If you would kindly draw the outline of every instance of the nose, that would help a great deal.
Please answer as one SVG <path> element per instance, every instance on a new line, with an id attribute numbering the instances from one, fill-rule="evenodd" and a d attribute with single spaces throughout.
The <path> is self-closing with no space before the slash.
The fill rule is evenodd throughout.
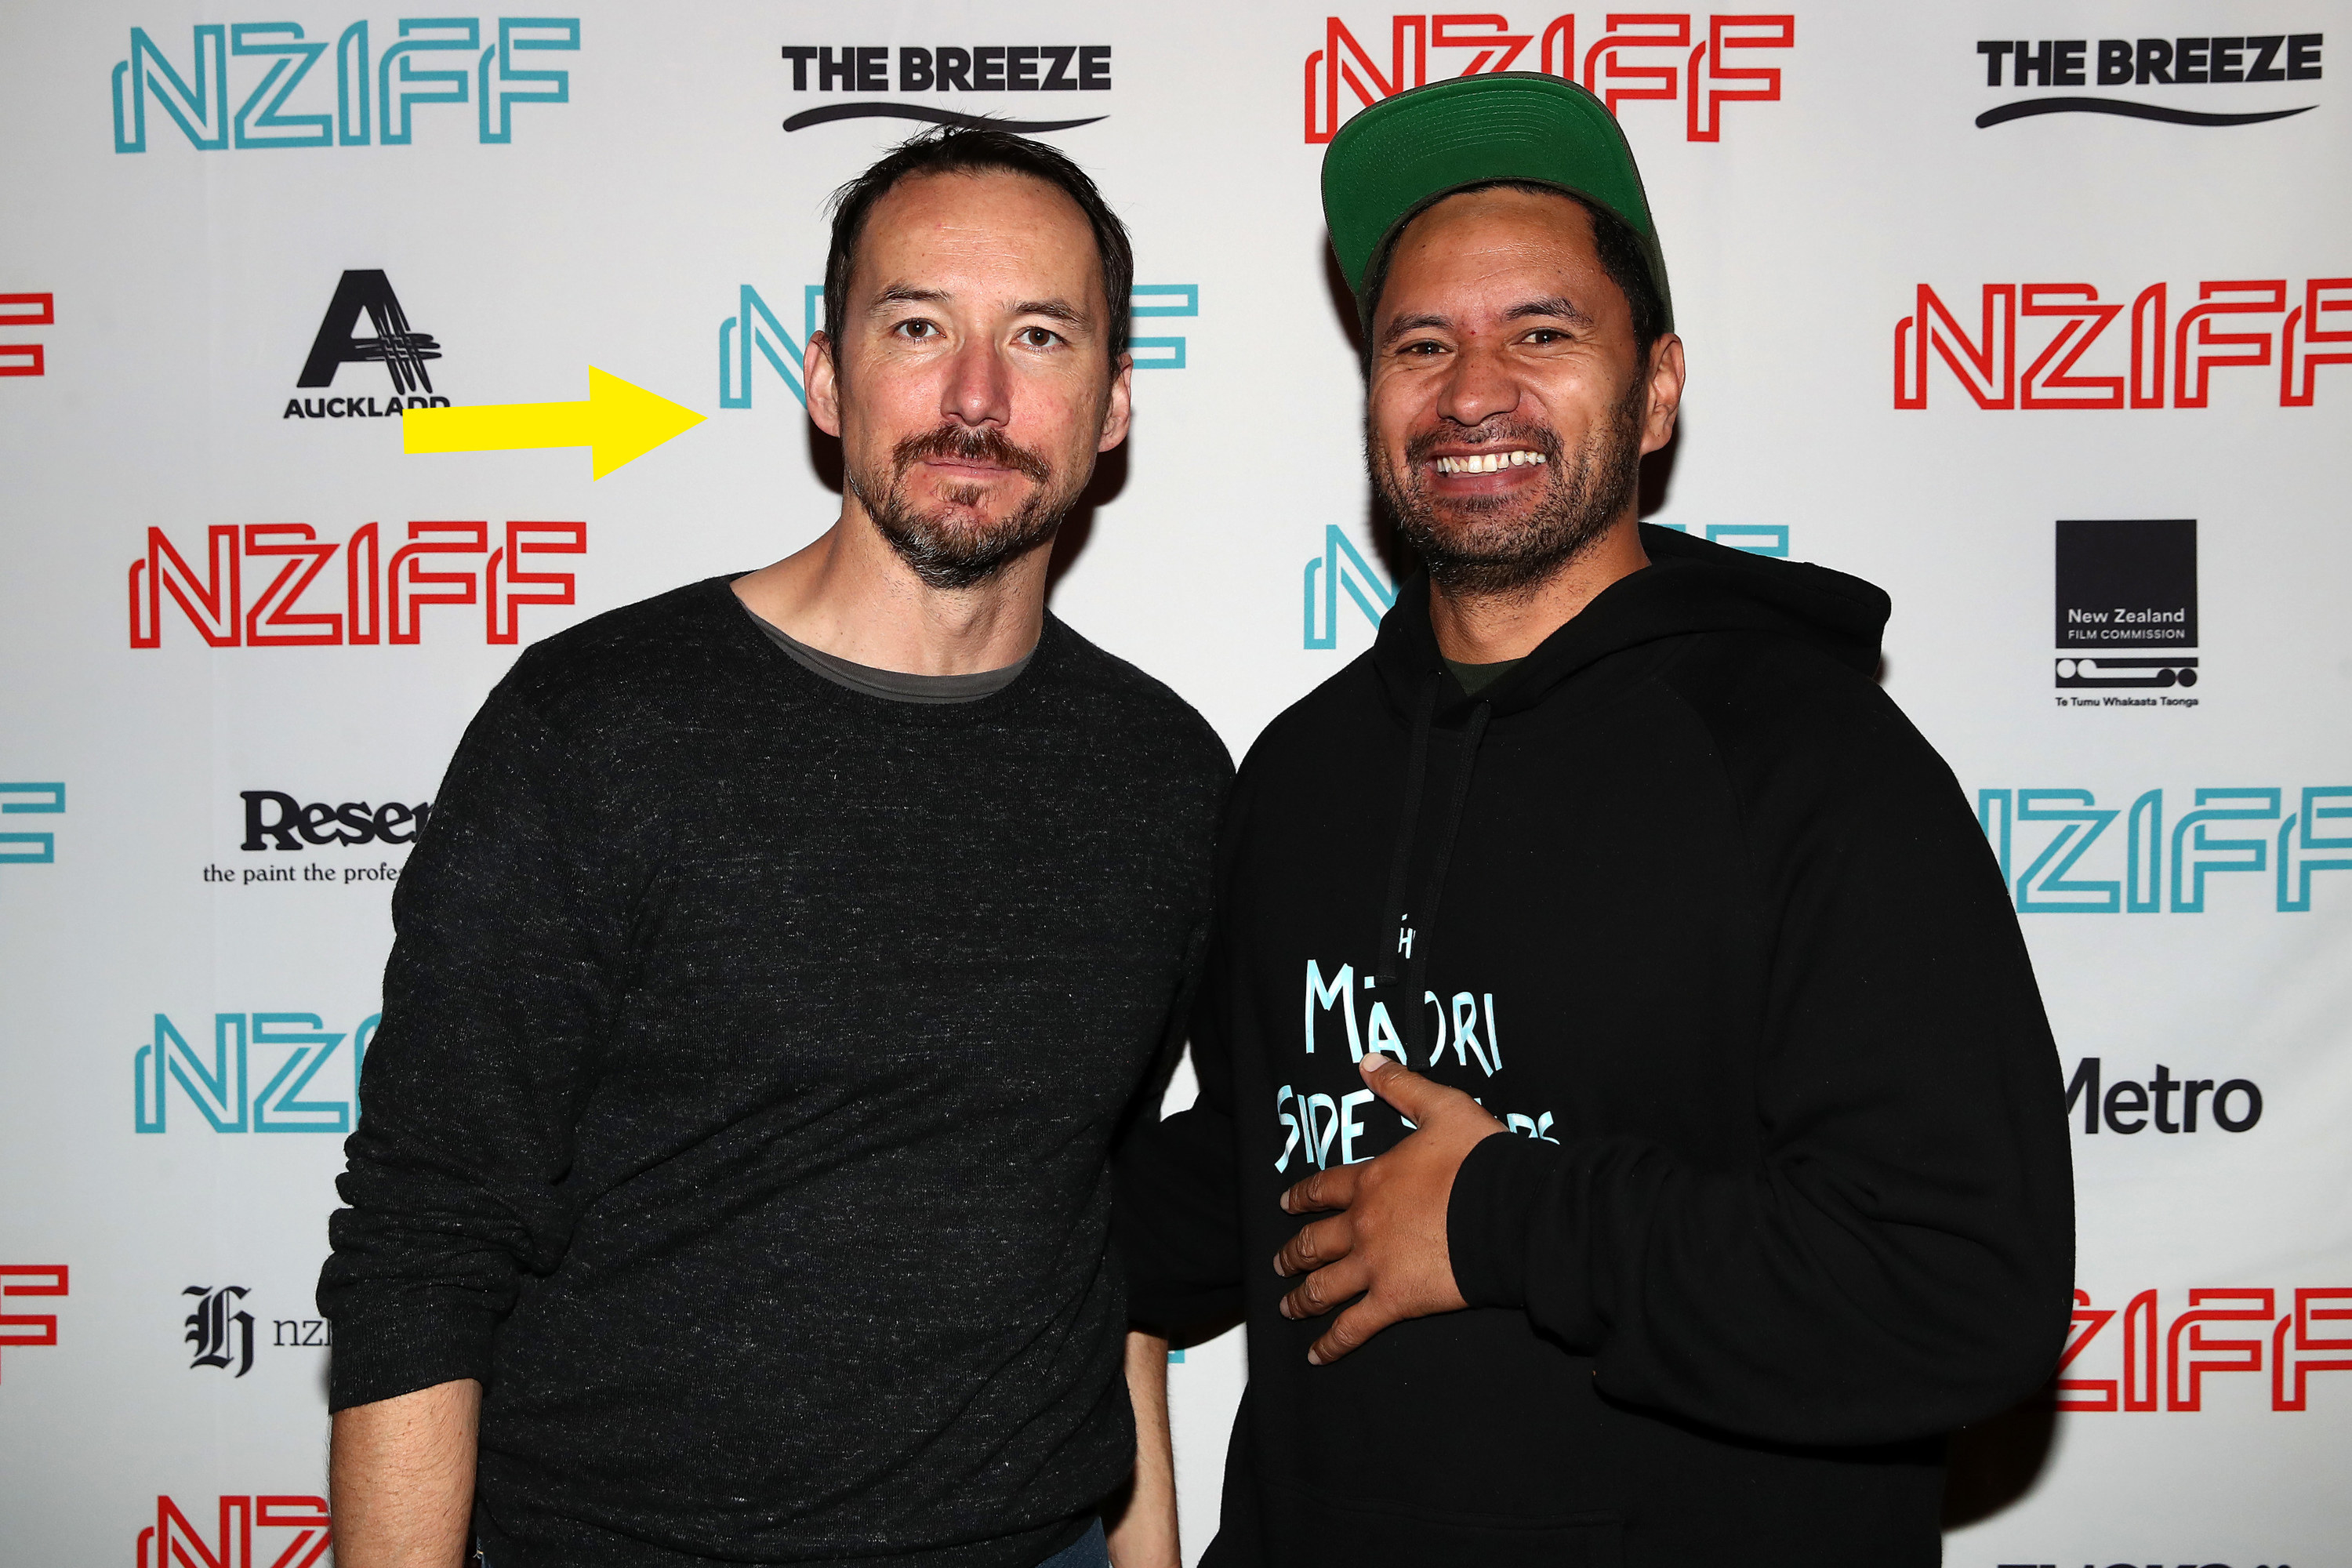
<path id="1" fill-rule="evenodd" d="M 1516 408 L 1520 399 L 1520 387 L 1495 348 L 1475 342 L 1463 345 L 1441 389 L 1436 410 L 1451 423 L 1472 428 Z"/>
<path id="2" fill-rule="evenodd" d="M 1011 381 L 1007 369 L 994 344 L 983 337 L 966 341 L 951 360 L 942 395 L 941 414 L 946 419 L 972 426 L 1009 424 Z"/>

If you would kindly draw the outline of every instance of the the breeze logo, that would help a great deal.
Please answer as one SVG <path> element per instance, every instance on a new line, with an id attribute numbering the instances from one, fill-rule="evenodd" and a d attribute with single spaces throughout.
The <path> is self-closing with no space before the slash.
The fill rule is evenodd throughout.
<path id="1" fill-rule="evenodd" d="M 2151 788 L 2124 806 L 2100 806 L 2093 791 L 2074 788 L 1980 789 L 1977 795 L 1979 817 L 2020 913 L 2203 913 L 2210 879 L 2261 876 L 2278 912 L 2308 912 L 2315 873 L 2352 869 L 2352 785 L 2304 787 L 2299 795 L 2280 787 L 2197 788 L 2167 835 L 2166 791 Z M 2242 885 L 2213 894 L 2231 908 L 2263 907 Z"/>
<path id="2" fill-rule="evenodd" d="M 185 77 L 143 27 L 131 28 L 129 56 L 112 69 L 114 149 L 119 154 L 147 152 L 147 112 L 151 95 L 199 151 L 412 145 L 415 108 L 475 103 L 480 143 L 510 143 L 516 105 L 568 103 L 569 71 L 530 65 L 539 53 L 579 51 L 582 36 L 578 18 L 499 17 L 493 32 L 478 18 L 402 18 L 371 70 L 371 23 L 354 20 L 335 37 L 333 86 L 322 72 L 299 101 L 294 97 L 331 47 L 325 36 L 310 39 L 297 22 L 197 24 Z M 254 84 L 232 110 L 230 59 L 236 58 L 239 85 Z M 289 113 L 289 100 L 315 112 Z"/>
<path id="3" fill-rule="evenodd" d="M 2165 1321 L 2158 1289 L 2142 1289 L 2120 1308 L 2095 1306 L 2089 1292 L 2076 1289 L 2069 1336 L 2049 1393 L 2056 1409 L 2079 1413 L 2200 1412 L 2206 1408 L 2208 1376 L 2269 1372 L 2269 1409 L 2277 1413 L 2306 1411 L 2314 1373 L 2352 1372 L 2352 1287 L 2189 1289 L 2186 1307 Z M 2242 1409 L 2250 1403 L 2232 1388 L 2219 1403 Z M 2111 1372 L 2106 1377 L 2084 1376 L 2084 1372 Z"/>
<path id="4" fill-rule="evenodd" d="M 12 328 L 55 324 L 54 294 L 46 292 L 33 293 L 0 293 L 0 328 Z M 45 350 L 40 343 L 0 343 L 0 376 L 43 376 L 46 373 Z"/>
<path id="5" fill-rule="evenodd" d="M 800 376 L 805 343 L 822 328 L 824 289 L 820 284 L 803 285 L 802 335 L 796 342 L 752 284 L 739 285 L 737 313 L 722 319 L 719 328 L 719 399 L 721 409 L 748 409 L 753 406 L 754 351 L 772 369 L 804 408 L 807 396 Z M 1130 290 L 1130 315 L 1134 318 L 1196 318 L 1200 313 L 1198 284 L 1136 284 Z M 1136 370 L 1187 368 L 1187 340 L 1181 336 L 1129 336 L 1129 350 Z"/>
<path id="6" fill-rule="evenodd" d="M 326 1500 L 313 1495 L 224 1495 L 217 1498 L 217 1527 L 210 1544 L 170 1495 L 158 1495 L 153 1523 L 140 1531 L 137 1540 L 137 1568 L 256 1568 L 254 1531 L 295 1531 L 295 1536 L 271 1561 L 268 1568 L 314 1568 L 332 1545 L 331 1525 Z"/>
<path id="7" fill-rule="evenodd" d="M 413 330 L 385 272 L 380 269 L 347 269 L 341 274 L 296 384 L 302 390 L 331 387 L 342 364 L 381 363 L 390 378 L 393 393 L 380 408 L 373 397 L 337 396 L 289 399 L 280 418 L 396 417 L 408 407 L 449 407 L 449 398 L 435 395 L 427 362 L 442 358 L 440 345 L 431 334 Z M 370 321 L 373 335 L 355 336 L 352 331 L 363 312 Z"/>
<path id="8" fill-rule="evenodd" d="M 1575 15 L 1559 15 L 1539 27 L 1515 30 L 1502 15 L 1393 15 L 1386 18 L 1388 58 L 1385 69 L 1362 39 L 1381 40 L 1381 26 L 1366 26 L 1360 37 L 1340 16 L 1326 16 L 1323 46 L 1304 59 L 1305 142 L 1328 143 L 1346 119 L 1361 108 L 1428 82 L 1431 50 L 1473 52 L 1457 76 L 1529 69 L 1580 81 L 1615 112 L 1623 101 L 1682 101 L 1688 142 L 1720 140 L 1725 102 L 1780 100 L 1782 77 L 1777 67 L 1735 62 L 1756 58 L 1743 51 L 1792 49 L 1795 21 L 1791 14 L 1707 16 L 1644 13 L 1606 15 L 1580 54 Z"/>
<path id="9" fill-rule="evenodd" d="M 16 1298 L 58 1298 L 69 1294 L 69 1271 L 67 1265 L 0 1264 L 0 1309 Z M 26 1313 L 0 1310 L 0 1350 L 57 1346 L 59 1342 L 58 1318 L 54 1313 Z"/>
<path id="10" fill-rule="evenodd" d="M 1979 407 L 1987 410 L 2104 410 L 2208 407 L 2214 370 L 2276 367 L 2279 407 L 2312 407 L 2319 366 L 2352 363 L 2352 277 L 2312 278 L 2294 287 L 2285 279 L 2200 281 L 2191 301 L 2184 286 L 2178 320 L 2170 321 L 2171 289 L 2162 281 L 2142 289 L 2126 302 L 2120 294 L 2104 300 L 2093 283 L 1984 284 L 1977 325 L 1967 327 L 1929 284 L 1917 285 L 1915 312 L 1900 319 L 1894 328 L 1894 406 L 1900 411 L 1927 408 L 1932 364 L 1939 361 Z M 2128 310 L 2128 331 L 2108 328 Z"/>
<path id="11" fill-rule="evenodd" d="M 1327 524 L 1322 555 L 1308 559 L 1304 569 L 1303 647 L 1307 650 L 1328 650 L 1338 647 L 1339 597 L 1343 589 L 1367 622 L 1376 628 L 1384 612 L 1394 604 L 1395 590 L 1337 524 Z M 1790 533 L 1788 524 L 1706 524 L 1704 531 L 1706 540 L 1757 554 L 1782 558 L 1789 555 Z M 1688 531 L 1683 524 L 1660 524 L 1677 531 Z"/>
<path id="12" fill-rule="evenodd" d="M 1106 44 L 898 47 L 896 51 L 898 93 L 1110 91 L 1113 47 Z M 892 92 L 892 48 L 887 46 L 786 46 L 780 52 L 792 68 L 793 93 Z M 843 120 L 884 117 L 965 126 L 987 125 L 1005 131 L 1028 133 L 1066 130 L 1097 122 L 1106 116 L 1034 120 L 982 117 L 929 104 L 869 100 L 828 104 L 796 111 L 782 122 L 787 132 Z"/>
<path id="13" fill-rule="evenodd" d="M 209 1058 L 197 1050 L 166 1015 L 154 1014 L 152 1042 L 138 1047 L 134 1056 L 134 1131 L 144 1135 L 167 1132 L 167 1085 L 177 1082 L 183 1095 L 217 1133 L 348 1133 L 352 1127 L 365 1053 L 381 1020 L 380 1013 L 364 1017 L 350 1034 L 326 1030 L 320 1016 L 304 1013 L 215 1014 Z M 348 1059 L 350 1099 L 305 1100 L 320 1070 L 340 1056 Z M 272 1073 L 258 1090 L 252 1090 L 254 1047 L 265 1053 L 259 1068 Z M 338 1049 L 348 1037 L 349 1052 Z"/>
<path id="14" fill-rule="evenodd" d="M 66 786 L 62 782 L 27 783 L 0 783 L 0 815 L 62 815 L 66 810 Z M 54 832 L 0 831 L 0 864 L 49 864 L 55 862 L 55 836 Z"/>
<path id="15" fill-rule="evenodd" d="M 2105 88 L 2276 83 L 2321 79 L 2323 34 L 2278 34 L 2238 36 L 2116 38 L 2090 39 L 1979 40 L 1975 50 L 1986 62 L 1986 88 L 2002 88 L 2004 63 L 2010 67 L 2008 87 L 2084 87 L 2095 71 L 2096 85 Z M 1979 129 L 2051 113 L 2097 113 L 2196 127 L 2217 128 L 2263 122 L 2305 113 L 2316 105 L 2235 112 L 2211 112 L 2133 99 L 2069 95 L 2013 100 L 1984 111 L 1974 121 Z"/>
<path id="16" fill-rule="evenodd" d="M 584 521 L 507 521 L 500 542 L 487 521 L 411 521 L 387 542 L 377 522 L 364 524 L 344 543 L 320 540 L 310 525 L 299 523 L 223 524 L 208 528 L 201 576 L 159 527 L 146 530 L 146 553 L 129 566 L 129 645 L 135 649 L 160 647 L 166 592 L 204 642 L 213 647 L 413 645 L 422 641 L 425 609 L 434 606 L 479 606 L 488 644 L 518 643 L 520 612 L 524 605 L 570 605 L 575 602 L 575 574 L 531 569 L 538 557 L 585 553 Z M 343 608 L 300 608 L 305 595 L 340 552 L 343 557 Z M 247 564 L 259 589 L 249 604 L 245 595 Z"/>

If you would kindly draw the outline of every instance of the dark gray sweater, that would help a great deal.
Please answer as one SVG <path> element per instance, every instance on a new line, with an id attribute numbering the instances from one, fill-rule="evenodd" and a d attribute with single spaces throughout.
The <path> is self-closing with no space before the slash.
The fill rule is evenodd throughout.
<path id="1" fill-rule="evenodd" d="M 1028 669 L 999 694 L 950 706 L 899 704 L 845 689 L 794 664 L 716 578 L 601 617 L 530 649 L 469 727 L 393 901 L 396 935 L 319 1299 L 336 1329 L 331 1403 L 338 1409 L 468 1376 L 486 1383 L 477 1521 L 499 1568 L 701 1562 L 1024 1568 L 1055 1549 L 1129 1468 L 1133 1437 L 1122 1378 L 1123 1288 L 1106 1258 L 1108 1147 L 1177 1024 L 1207 919 L 1212 840 L 1232 769 L 1215 733 L 1175 695 L 1050 617 Z"/>

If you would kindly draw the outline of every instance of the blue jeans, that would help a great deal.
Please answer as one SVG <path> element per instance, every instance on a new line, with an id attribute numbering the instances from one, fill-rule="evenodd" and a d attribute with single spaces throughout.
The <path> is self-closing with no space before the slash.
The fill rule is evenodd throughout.
<path id="1" fill-rule="evenodd" d="M 1083 1536 L 1067 1547 L 1039 1564 L 1039 1568 L 1110 1568 L 1105 1534 L 1100 1520 L 1096 1520 Z"/>

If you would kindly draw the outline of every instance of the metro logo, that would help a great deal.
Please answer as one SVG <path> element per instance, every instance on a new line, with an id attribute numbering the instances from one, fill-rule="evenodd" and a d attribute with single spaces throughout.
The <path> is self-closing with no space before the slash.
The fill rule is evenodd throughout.
<path id="1" fill-rule="evenodd" d="M 2313 1373 L 2352 1371 L 2352 1287 L 2189 1289 L 2187 1306 L 2164 1323 L 2158 1289 L 2142 1289 L 2120 1308 L 2095 1306 L 2090 1293 L 2076 1289 L 2069 1336 L 2048 1393 L 2056 1410 L 2084 1413 L 2199 1412 L 2204 1410 L 2210 1375 L 2269 1373 L 2269 1408 L 2279 1413 L 2307 1409 Z M 2100 1349 L 2089 1370 L 2117 1372 L 2110 1377 L 2066 1376 L 2095 1344 Z"/>
<path id="2" fill-rule="evenodd" d="M 331 1525 L 326 1500 L 314 1496 L 278 1495 L 229 1495 L 218 1497 L 216 1531 L 210 1545 L 171 1496 L 158 1495 L 154 1523 L 140 1531 L 137 1543 L 137 1568 L 256 1568 L 254 1530 L 296 1531 L 296 1536 L 270 1562 L 268 1568 L 314 1568 L 332 1544 Z"/>
<path id="3" fill-rule="evenodd" d="M 2309 279 L 2294 289 L 2286 279 L 2204 281 L 2181 290 L 2178 321 L 2168 320 L 2172 291 L 2161 281 L 2141 289 L 2126 304 L 2120 295 L 2103 300 L 2096 287 L 2086 283 L 1985 284 L 1973 325 L 1926 283 L 1918 284 L 1915 312 L 1897 321 L 1894 335 L 1894 406 L 1900 411 L 1927 408 L 1932 365 L 1939 362 L 1979 408 L 1990 410 L 2206 408 L 2217 369 L 2277 367 L 2279 407 L 2312 406 L 2319 366 L 2352 363 L 2352 277 Z M 2104 345 L 2085 368 L 2082 362 L 2104 338 Z M 2128 327 L 2108 332 L 2127 311 Z"/>
<path id="4" fill-rule="evenodd" d="M 1531 69 L 1580 82 L 1615 112 L 1622 101 L 1684 101 L 1686 141 L 1718 142 L 1726 101 L 1778 101 L 1782 92 L 1778 68 L 1736 64 L 1734 51 L 1794 47 L 1793 15 L 1696 15 L 1612 13 L 1579 55 L 1576 16 L 1561 14 L 1539 27 L 1515 30 L 1506 17 L 1496 14 L 1392 15 L 1389 19 L 1387 68 L 1341 17 L 1326 16 L 1324 45 L 1305 61 L 1305 142 L 1313 145 L 1329 142 L 1348 114 L 1429 81 L 1430 50 L 1475 51 L 1456 76 Z M 1343 87 L 1356 106 L 1341 112 Z M 1367 27 L 1366 36 L 1380 39 L 1377 27 Z"/>
<path id="5" fill-rule="evenodd" d="M 145 555 L 129 566 L 129 646 L 147 649 L 162 646 L 163 596 L 167 593 L 205 643 L 214 647 L 401 645 L 420 643 L 427 606 L 481 605 L 488 644 L 516 644 L 521 606 L 574 605 L 575 575 L 533 569 L 538 556 L 586 552 L 584 521 L 508 521 L 499 546 L 487 521 L 413 521 L 386 542 L 377 522 L 363 524 L 343 543 L 319 540 L 310 525 L 299 523 L 217 524 L 207 530 L 201 574 L 160 527 L 147 529 Z M 342 609 L 300 608 L 307 597 L 339 552 L 343 556 Z M 247 600 L 248 579 L 258 591 Z"/>

